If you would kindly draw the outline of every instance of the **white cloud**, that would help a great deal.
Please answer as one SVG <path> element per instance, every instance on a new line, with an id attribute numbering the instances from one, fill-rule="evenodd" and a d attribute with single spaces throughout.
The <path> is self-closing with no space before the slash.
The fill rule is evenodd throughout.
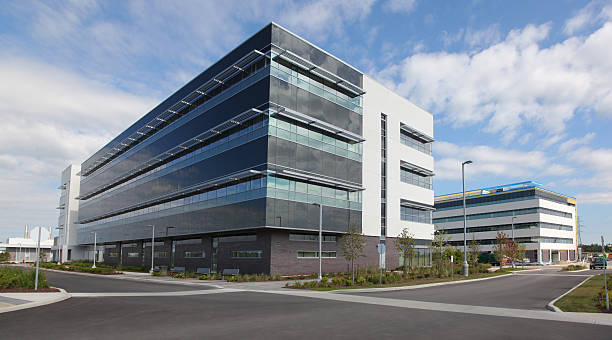
<path id="1" fill-rule="evenodd" d="M 575 16 L 566 21 L 564 27 L 564 32 L 568 35 L 572 35 L 582 30 L 595 24 L 599 24 L 603 21 L 612 19 L 612 5 L 606 5 L 606 2 L 602 1 L 592 1 L 578 12 Z"/>
<path id="2" fill-rule="evenodd" d="M 576 186 L 588 186 L 597 189 L 612 189 L 612 165 L 612 149 L 601 148 L 595 149 L 585 146 L 568 153 L 568 160 L 582 166 L 581 176 L 577 178 L 572 178 L 568 180 L 568 184 Z"/>
<path id="3" fill-rule="evenodd" d="M 415 9 L 417 1 L 415 0 L 387 0 L 384 5 L 384 7 L 392 12 L 397 13 L 409 13 L 413 11 Z"/>
<path id="4" fill-rule="evenodd" d="M 325 40 L 332 36 L 339 36 L 344 32 L 346 24 L 355 22 L 366 17 L 370 12 L 374 0 L 352 1 L 344 0 L 340 1 L 324 0 L 316 0 L 308 2 L 292 1 L 281 2 L 280 8 L 277 8 L 278 12 L 283 14 L 280 18 L 279 23 L 299 33 L 307 33 L 310 38 L 314 40 Z"/>
<path id="5" fill-rule="evenodd" d="M 461 162 L 471 159 L 475 164 L 468 165 L 471 176 L 495 176 L 523 180 L 537 180 L 544 176 L 563 176 L 573 173 L 573 169 L 565 165 L 556 163 L 542 151 L 524 151 L 513 149 L 494 148 L 486 145 L 462 146 L 443 141 L 438 141 L 433 145 L 436 156 L 436 178 L 443 179 L 458 179 L 461 175 Z"/>
<path id="6" fill-rule="evenodd" d="M 582 145 L 589 144 L 594 138 L 596 134 L 592 132 L 591 132 L 580 138 L 573 138 L 566 141 L 562 143 L 559 147 L 559 152 L 565 152 L 575 148 L 576 147 Z"/>
<path id="7" fill-rule="evenodd" d="M 392 65 L 379 72 L 379 76 L 401 94 L 431 111 L 438 113 L 441 120 L 456 127 L 478 123 L 484 125 L 484 132 L 501 135 L 507 143 L 517 137 L 519 129 L 530 126 L 536 134 L 549 136 L 561 134 L 566 128 L 565 124 L 578 112 L 592 110 L 603 116 L 612 117 L 612 47 L 612 22 L 608 22 L 586 37 L 573 37 L 547 47 L 541 47 L 542 41 L 547 38 L 551 25 L 528 26 L 508 33 L 504 40 L 476 53 L 419 53 L 404 59 L 401 63 Z"/>
<path id="8" fill-rule="evenodd" d="M 495 24 L 497 25 L 492 25 L 484 29 L 480 30 L 467 29 L 465 32 L 464 40 L 471 48 L 475 47 L 488 46 L 501 40 L 502 35 L 499 29 L 499 25 Z"/>
<path id="9" fill-rule="evenodd" d="M 106 2 L 90 0 L 57 2 L 45 1 L 30 2 L 22 1 L 7 4 L 7 11 L 14 17 L 16 34 L 0 34 L 0 43 L 11 48 L 0 51 L 0 55 L 23 55 L 29 58 L 44 60 L 48 63 L 76 69 L 89 76 L 107 82 L 115 82 L 117 86 L 146 95 L 153 91 L 155 96 L 164 97 L 184 84 L 182 73 L 193 75 L 197 74 L 255 32 L 251 25 L 258 29 L 273 20 L 296 32 L 316 41 L 342 37 L 348 24 L 355 25 L 369 14 L 374 0 L 357 1 L 332 1 L 328 0 L 298 1 L 271 0 L 263 2 L 228 0 L 223 2 L 188 0 L 177 2 L 158 0 L 137 0 L 126 2 Z M 157 82 L 157 86 L 146 86 L 151 81 Z M 180 76 L 165 77 L 173 72 Z M 114 13 L 121 13 L 120 18 Z"/>
<path id="10" fill-rule="evenodd" d="M 576 198 L 577 198 L 578 204 L 592 203 L 595 204 L 612 204 L 612 192 L 596 192 L 592 193 L 584 193 L 578 194 Z"/>
<path id="11" fill-rule="evenodd" d="M 0 193 L 0 228 L 19 227 L 27 223 L 33 225 L 49 224 L 58 217 L 55 207 L 59 198 L 57 189 L 61 170 L 71 163 L 80 163 L 87 157 L 151 108 L 159 100 L 136 96 L 117 89 L 112 86 L 92 80 L 62 69 L 31 61 L 0 59 L 0 100 L 3 104 L 0 108 L 0 116 L 2 120 L 2 132 L 0 136 Z"/>

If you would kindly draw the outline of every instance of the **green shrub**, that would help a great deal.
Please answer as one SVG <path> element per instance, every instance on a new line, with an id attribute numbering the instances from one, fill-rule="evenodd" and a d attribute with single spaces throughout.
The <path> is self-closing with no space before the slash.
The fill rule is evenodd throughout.
<path id="1" fill-rule="evenodd" d="M 345 279 L 342 277 L 336 277 L 332 278 L 332 284 L 338 286 L 344 286 L 345 284 Z"/>
<path id="2" fill-rule="evenodd" d="M 357 280 L 357 284 L 361 285 L 365 285 L 367 283 L 367 279 L 364 277 L 359 277 Z"/>
<path id="3" fill-rule="evenodd" d="M 568 265 L 561 270 L 566 271 L 570 271 L 581 270 L 586 269 L 586 266 L 580 265 Z"/>
<path id="4" fill-rule="evenodd" d="M 149 266 L 118 266 L 117 269 L 119 270 L 126 271 L 145 272 L 149 272 L 150 268 Z"/>
<path id="5" fill-rule="evenodd" d="M 183 273 L 175 273 L 171 276 L 174 278 L 185 278 L 185 274 Z"/>
<path id="6" fill-rule="evenodd" d="M 20 288 L 33 289 L 35 286 L 35 270 L 33 269 L 27 270 L 20 268 L 0 266 L 0 289 L 11 289 Z M 38 287 L 43 288 L 49 288 L 44 272 L 39 271 L 38 283 Z"/>

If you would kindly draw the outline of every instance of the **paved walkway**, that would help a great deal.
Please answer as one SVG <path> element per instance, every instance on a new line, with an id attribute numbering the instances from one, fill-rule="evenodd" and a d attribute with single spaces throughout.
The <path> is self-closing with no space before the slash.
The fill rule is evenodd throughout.
<path id="1" fill-rule="evenodd" d="M 59 292 L 31 293 L 0 293 L 0 313 L 2 313 L 39 306 L 61 301 L 70 298 L 70 295 L 63 290 Z"/>

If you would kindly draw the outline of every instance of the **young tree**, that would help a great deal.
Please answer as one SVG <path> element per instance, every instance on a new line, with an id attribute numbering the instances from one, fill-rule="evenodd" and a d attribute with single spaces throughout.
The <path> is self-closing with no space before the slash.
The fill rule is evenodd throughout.
<path id="1" fill-rule="evenodd" d="M 412 234 L 409 233 L 407 228 L 404 228 L 399 236 L 395 240 L 395 246 L 398 251 L 402 256 L 404 260 L 403 263 L 403 271 L 405 275 L 408 261 L 410 261 L 410 269 L 412 269 L 412 260 L 414 253 L 415 240 Z"/>
<path id="2" fill-rule="evenodd" d="M 475 240 L 475 236 L 473 234 L 473 238 L 470 242 L 468 246 L 469 247 L 468 260 L 474 267 L 478 263 L 480 252 L 480 244 Z"/>
<path id="3" fill-rule="evenodd" d="M 513 268 L 515 267 L 515 262 L 518 260 L 522 260 L 525 256 L 526 251 L 525 250 L 525 246 L 522 244 L 515 241 L 513 241 L 508 243 L 508 257 L 511 259 Z"/>
<path id="4" fill-rule="evenodd" d="M 350 263 L 352 275 L 352 282 L 354 285 L 354 261 L 360 257 L 364 257 L 363 250 L 366 240 L 359 230 L 356 226 L 353 226 L 348 229 L 346 234 L 342 238 L 342 243 L 343 257 Z"/>
<path id="5" fill-rule="evenodd" d="M 433 256 L 436 263 L 438 274 L 440 277 L 442 274 L 443 267 L 444 261 L 444 251 L 449 239 L 444 230 L 441 230 L 434 233 L 434 238 L 430 247 Z"/>
<path id="6" fill-rule="evenodd" d="M 500 270 L 503 266 L 503 261 L 505 257 L 508 253 L 509 243 L 508 237 L 505 233 L 501 232 L 497 232 L 496 240 L 496 244 L 494 246 L 494 253 L 497 261 L 499 261 L 500 265 Z"/>

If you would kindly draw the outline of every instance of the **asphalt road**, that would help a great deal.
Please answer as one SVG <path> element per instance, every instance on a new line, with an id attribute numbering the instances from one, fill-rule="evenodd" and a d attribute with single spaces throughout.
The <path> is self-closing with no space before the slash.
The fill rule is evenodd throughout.
<path id="1" fill-rule="evenodd" d="M 425 339 L 574 339 L 578 338 L 609 339 L 612 327 L 534 319 L 493 316 L 396 307 L 257 292 L 233 292 L 217 293 L 210 294 L 185 296 L 74 297 L 64 301 L 40 307 L 0 314 L 0 339 L 74 338 L 83 339 L 160 339 L 223 338 L 268 339 L 344 338 Z M 563 274 L 552 269 L 473 283 L 391 292 L 368 293 L 368 296 L 474 304 L 494 306 L 543 309 L 542 304 L 551 300 L 585 278 L 589 272 Z M 179 285 L 121 280 L 99 277 L 47 272 L 48 279 L 52 284 L 74 292 L 151 292 L 184 290 L 205 288 Z"/>
<path id="2" fill-rule="evenodd" d="M 194 290 L 213 289 L 208 285 L 194 286 L 171 284 L 166 284 L 154 282 L 143 282 L 121 279 L 117 279 L 100 276 L 83 275 L 67 273 L 62 273 L 49 271 L 45 271 L 48 283 L 52 286 L 62 288 L 68 292 L 75 293 L 113 292 L 159 292 L 182 291 Z"/>
<path id="3" fill-rule="evenodd" d="M 409 339 L 572 339 L 588 337 L 602 339 L 610 338 L 611 327 L 549 321 L 488 316 L 409 309 L 251 292 L 241 292 L 183 297 L 73 298 L 62 302 L 33 309 L 0 314 L 0 336 L 5 339 L 59 338 L 100 339 L 116 338 L 125 339 L 163 338 L 168 339 L 214 338 L 253 339 L 365 339 L 392 339 L 396 338 Z"/>
<path id="4" fill-rule="evenodd" d="M 537 271 L 524 271 L 517 275 L 513 275 L 475 282 L 469 282 L 453 285 L 407 290 L 366 293 L 351 293 L 353 294 L 389 298 L 468 305 L 513 308 L 522 309 L 543 310 L 550 301 L 561 295 L 587 278 L 590 273 L 586 272 L 573 273 L 571 274 L 560 272 L 558 268 L 551 268 Z"/>

